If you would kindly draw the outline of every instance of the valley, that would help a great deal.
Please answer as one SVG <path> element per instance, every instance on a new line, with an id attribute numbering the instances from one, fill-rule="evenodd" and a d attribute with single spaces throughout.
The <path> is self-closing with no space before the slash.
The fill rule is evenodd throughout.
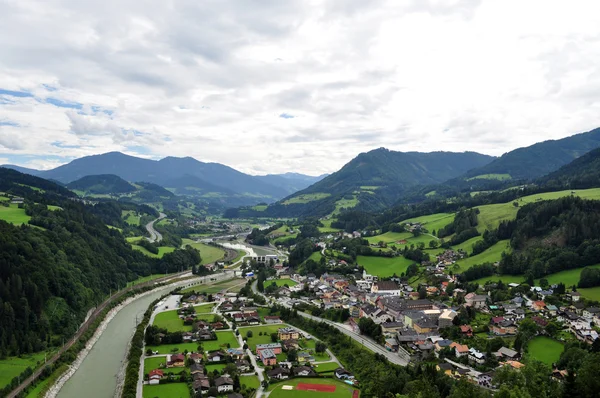
<path id="1" fill-rule="evenodd" d="M 576 347 L 592 359 L 597 337 L 595 308 L 600 305 L 600 181 L 596 180 L 597 149 L 545 177 L 523 180 L 490 165 L 499 160 L 470 154 L 433 153 L 425 156 L 378 150 L 359 155 L 360 167 L 353 163 L 305 188 L 288 184 L 279 197 L 253 193 L 254 203 L 231 202 L 239 193 L 200 188 L 178 189 L 168 182 L 131 180 L 112 174 L 77 176 L 69 166 L 52 173 L 62 179 L 78 178 L 64 185 L 0 168 L 0 225 L 3 247 L 10 259 L 0 286 L 0 296 L 14 309 L 27 294 L 27 310 L 46 325 L 50 334 L 20 313 L 14 314 L 13 327 L 0 336 L 4 390 L 26 389 L 24 396 L 80 397 L 90 386 L 101 395 L 169 397 L 236 391 L 243 396 L 288 395 L 302 386 L 294 372 L 326 378 L 308 379 L 312 385 L 333 386 L 341 397 L 355 392 L 340 387 L 356 383 L 367 397 L 397 390 L 393 383 L 380 383 L 385 373 L 421 381 L 420 365 L 435 364 L 449 389 L 465 384 L 487 391 L 482 378 L 490 372 L 516 372 L 524 366 L 539 375 L 551 375 Z M 188 159 L 167 158 L 162 165 L 186 165 L 200 173 L 184 180 L 198 182 L 203 163 Z M 78 342 L 72 338 L 92 308 L 111 302 L 100 306 L 86 323 L 85 340 Z M 474 185 L 466 191 L 448 190 L 444 183 L 459 178 Z M 286 328 L 299 329 L 303 337 L 290 343 L 281 334 Z M 109 153 L 108 159 L 114 159 L 156 167 L 144 161 Z M 54 281 L 59 273 L 66 273 L 70 294 Z M 260 350 L 273 344 L 283 348 L 268 359 Z M 372 362 L 374 353 L 387 361 L 371 363 L 369 374 L 357 360 Z M 43 262 L 53 282 L 46 286 L 39 268 Z M 433 156 L 439 157 L 428 172 L 418 167 Z M 282 183 L 283 177 L 270 176 L 257 185 Z M 409 176 L 400 166 L 420 169 Z M 57 249 L 65 253 L 65 257 L 49 255 Z M 224 199 L 218 206 L 207 197 Z M 247 178 L 234 173 L 232 182 Z M 124 355 L 130 342 L 133 354 Z M 413 201 L 424 191 L 426 199 Z M 352 344 L 341 344 L 345 335 Z M 451 169 L 442 162 L 452 160 Z M 553 380 L 547 388 L 558 388 Z"/>

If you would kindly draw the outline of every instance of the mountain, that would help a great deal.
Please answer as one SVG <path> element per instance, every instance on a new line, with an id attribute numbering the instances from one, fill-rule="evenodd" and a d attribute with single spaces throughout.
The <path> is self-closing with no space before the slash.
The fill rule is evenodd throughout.
<path id="1" fill-rule="evenodd" d="M 364 210 L 380 210 L 393 204 L 406 189 L 423 184 L 436 184 L 461 175 L 471 168 L 480 167 L 492 161 L 493 157 L 473 152 L 456 153 L 448 152 L 433 152 L 429 153 L 411 152 L 397 152 L 382 148 L 360 154 L 336 172 L 328 176 L 307 188 L 291 195 L 276 203 L 269 206 L 266 210 L 246 209 L 231 210 L 225 213 L 228 217 L 253 216 L 290 217 L 305 216 L 324 216 L 344 208 L 358 207 Z"/>
<path id="2" fill-rule="evenodd" d="M 325 174 L 318 176 L 312 176 L 296 173 L 285 173 L 283 174 L 271 174 L 263 176 L 256 176 L 256 178 L 268 184 L 281 187 L 286 190 L 287 194 L 289 195 L 306 188 L 328 176 L 330 174 Z"/>
<path id="3" fill-rule="evenodd" d="M 67 164 L 48 171 L 43 171 L 39 173 L 41 177 L 58 181 L 64 183 L 69 183 L 89 175 L 110 174 L 115 175 L 129 182 L 142 181 L 153 183 L 168 188 L 174 188 L 176 193 L 200 197 L 210 201 L 217 199 L 225 202 L 230 195 L 237 195 L 235 203 L 244 202 L 248 204 L 255 204 L 259 202 L 272 202 L 289 194 L 289 184 L 284 187 L 271 184 L 253 176 L 242 173 L 230 167 L 216 163 L 204 163 L 190 157 L 181 158 L 173 157 L 167 157 L 158 161 L 126 155 L 119 152 L 111 152 L 105 154 L 89 156 L 74 160 Z"/>
<path id="4" fill-rule="evenodd" d="M 577 189 L 581 189 L 595 187 L 600 187 L 600 147 L 587 153 L 568 164 L 562 167 L 556 171 L 538 179 L 536 183 L 540 185 L 558 188 Z"/>
<path id="5" fill-rule="evenodd" d="M 102 174 L 98 175 L 89 175 L 67 184 L 68 189 L 82 191 L 93 194 L 109 194 L 128 193 L 136 191 L 136 187 L 116 175 L 110 174 Z"/>
<path id="6" fill-rule="evenodd" d="M 549 140 L 526 147 L 516 149 L 505 154 L 486 165 L 470 170 L 464 175 L 464 179 L 493 175 L 508 175 L 513 180 L 538 178 L 556 170 L 593 149 L 600 147 L 600 128 L 578 134 L 558 140 Z"/>
<path id="7" fill-rule="evenodd" d="M 6 164 L 4 165 L 0 165 L 0 167 L 15 170 L 21 173 L 37 176 L 41 173 L 41 171 L 34 169 L 18 166 L 16 165 Z"/>

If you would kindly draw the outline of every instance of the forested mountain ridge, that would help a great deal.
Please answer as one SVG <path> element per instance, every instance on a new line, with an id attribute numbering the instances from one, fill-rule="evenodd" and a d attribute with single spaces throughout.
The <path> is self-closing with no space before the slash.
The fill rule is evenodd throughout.
<path id="1" fill-rule="evenodd" d="M 537 184 L 552 187 L 572 189 L 582 189 L 600 186 L 600 147 L 587 153 L 568 164 L 562 167 L 558 170 L 541 178 L 536 181 Z"/>
<path id="2" fill-rule="evenodd" d="M 540 142 L 530 146 L 516 149 L 505 154 L 488 164 L 470 170 L 464 174 L 463 178 L 467 179 L 479 176 L 493 174 L 508 174 L 513 179 L 532 179 L 540 177 L 552 172 L 569 163 L 575 159 L 596 148 L 600 147 L 600 128 L 578 134 L 557 140 L 551 140 Z"/>
<path id="3" fill-rule="evenodd" d="M 151 274 L 178 271 L 183 264 L 189 266 L 198 264 L 200 256 L 195 249 L 176 250 L 160 259 L 152 259 L 132 249 L 118 230 L 107 228 L 104 221 L 95 215 L 96 211 L 113 223 L 112 218 L 121 219 L 121 205 L 116 202 L 87 206 L 73 198 L 74 194 L 64 188 L 46 180 L 5 169 L 0 169 L 0 188 L 5 192 L 17 192 L 25 198 L 24 209 L 30 218 L 29 225 L 15 226 L 0 219 L 0 339 L 0 357 L 10 356 L 39 351 L 49 346 L 58 346 L 75 331 L 91 307 L 102 300 L 112 290 L 124 287 L 128 281 Z M 50 210 L 45 203 L 57 205 L 59 210 Z"/>
<path id="4" fill-rule="evenodd" d="M 89 175 L 67 184 L 67 189 L 83 191 L 95 194 L 129 193 L 136 191 L 136 187 L 119 177 L 113 174 L 100 174 L 96 175 Z"/>

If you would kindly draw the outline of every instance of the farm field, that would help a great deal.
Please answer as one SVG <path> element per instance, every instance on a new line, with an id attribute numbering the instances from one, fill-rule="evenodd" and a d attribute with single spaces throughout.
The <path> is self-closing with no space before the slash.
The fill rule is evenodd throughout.
<path id="1" fill-rule="evenodd" d="M 158 254 L 155 254 L 148 251 L 148 250 L 143 247 L 138 245 L 132 244 L 132 248 L 141 252 L 147 256 L 149 257 L 156 258 L 162 258 L 165 254 L 173 252 L 176 248 L 166 246 L 162 246 L 158 248 Z"/>
<path id="2" fill-rule="evenodd" d="M 159 345 L 157 346 L 150 346 L 146 347 L 158 352 L 160 354 L 172 354 L 175 347 L 179 350 L 175 352 L 182 353 L 187 349 L 189 351 L 197 351 L 198 346 L 201 344 L 205 351 L 210 351 L 217 350 L 221 348 L 227 348 L 227 344 L 229 343 L 231 347 L 238 347 L 239 344 L 232 331 L 223 331 L 219 332 L 216 332 L 217 336 L 217 340 L 188 343 Z"/>
<path id="3" fill-rule="evenodd" d="M 328 193 L 314 193 L 312 194 L 306 194 L 300 195 L 282 202 L 283 205 L 294 204 L 303 204 L 308 203 L 312 201 L 320 200 L 328 197 L 332 195 Z"/>
<path id="4" fill-rule="evenodd" d="M 405 273 L 410 264 L 414 263 L 414 261 L 405 258 L 401 256 L 392 258 L 367 256 L 357 256 L 357 264 L 362 266 L 366 269 L 368 273 L 382 277 L 391 276 L 395 273 L 396 275 L 400 276 L 400 274 Z"/>
<path id="5" fill-rule="evenodd" d="M 417 222 L 422 224 L 430 233 L 435 230 L 436 232 L 440 229 L 453 222 L 455 214 L 453 213 L 438 213 L 429 215 L 417 217 L 405 220 L 400 223 L 402 225 L 409 223 L 413 223 Z"/>
<path id="6" fill-rule="evenodd" d="M 312 378 L 297 378 L 299 379 L 286 380 L 270 386 L 268 391 L 271 391 L 269 395 L 270 398 L 308 398 L 321 397 L 325 398 L 329 397 L 338 398 L 352 398 L 355 389 L 351 386 L 345 383 L 332 379 Z M 335 386 L 335 391 L 331 392 L 326 392 L 308 391 L 296 390 L 299 383 L 310 384 L 319 384 L 329 386 Z M 283 390 L 284 385 L 294 387 L 290 390 Z"/>
<path id="7" fill-rule="evenodd" d="M 212 311 L 215 306 L 215 304 L 213 303 L 207 303 L 203 304 L 193 305 L 197 313 L 208 313 L 212 312 Z"/>
<path id="8" fill-rule="evenodd" d="M 202 259 L 201 262 L 202 265 L 214 263 L 220 260 L 224 257 L 225 253 L 223 249 L 202 243 L 196 242 L 190 239 L 183 239 L 182 242 L 183 242 L 182 246 L 190 245 L 192 247 L 197 249 L 200 253 Z"/>
<path id="9" fill-rule="evenodd" d="M 482 264 L 488 262 L 493 263 L 501 260 L 501 253 L 504 251 L 510 251 L 509 240 L 502 240 L 497 242 L 497 243 L 476 256 L 470 257 L 457 261 L 461 271 L 464 271 L 475 265 Z"/>
<path id="10" fill-rule="evenodd" d="M 286 324 L 275 324 L 273 325 L 266 325 L 258 326 L 242 327 L 238 328 L 239 332 L 242 337 L 247 343 L 249 347 L 254 352 L 257 344 L 267 344 L 272 343 L 270 335 L 272 333 L 277 333 L 279 328 L 290 327 Z M 246 338 L 246 333 L 251 330 L 254 336 L 250 338 Z M 261 331 L 263 334 L 262 336 L 258 336 Z"/>
<path id="11" fill-rule="evenodd" d="M 290 287 L 297 285 L 297 282 L 291 279 L 277 279 L 275 280 L 267 280 L 264 282 L 264 286 L 266 286 L 270 285 L 274 283 L 279 287 L 281 287 L 285 285 L 287 285 Z"/>
<path id="12" fill-rule="evenodd" d="M 6 359 L 0 360 L 0 388 L 1 388 L 9 384 L 13 378 L 18 376 L 28 367 L 34 369 L 38 366 L 38 362 L 43 363 L 44 359 L 44 353 L 38 353 L 27 356 L 23 356 L 23 358 L 14 357 L 10 357 Z"/>
<path id="13" fill-rule="evenodd" d="M 168 311 L 157 313 L 152 324 L 158 327 L 167 329 L 169 332 L 184 331 L 192 331 L 192 325 L 184 325 L 182 319 L 178 317 L 177 310 Z"/>
<path id="14" fill-rule="evenodd" d="M 246 387 L 251 388 L 258 389 L 260 385 L 260 383 L 257 376 L 241 376 L 239 377 L 240 381 L 240 385 L 246 385 Z"/>
<path id="15" fill-rule="evenodd" d="M 543 336 L 539 336 L 532 339 L 528 344 L 528 355 L 533 358 L 545 363 L 545 364 L 550 366 L 557 361 L 564 350 L 564 345 L 556 340 Z"/>
<path id="16" fill-rule="evenodd" d="M 31 218 L 25 213 L 25 209 L 20 209 L 17 204 L 10 204 L 9 207 L 0 206 L 0 219 L 12 224 L 17 225 L 27 224 Z"/>
<path id="17" fill-rule="evenodd" d="M 151 385 L 143 385 L 143 398 L 189 398 L 190 396 L 189 390 L 187 384 L 183 383 L 165 383 L 167 384 Z"/>

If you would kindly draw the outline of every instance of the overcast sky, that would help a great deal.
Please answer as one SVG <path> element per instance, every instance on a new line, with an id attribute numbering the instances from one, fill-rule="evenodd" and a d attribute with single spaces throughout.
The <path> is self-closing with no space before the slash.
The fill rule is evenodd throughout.
<path id="1" fill-rule="evenodd" d="M 199 160 L 219 162 L 253 174 L 295 171 L 314 175 L 334 171 L 361 152 L 381 147 L 399 151 L 470 150 L 496 155 L 546 139 L 560 138 L 600 126 L 600 1 L 427 0 L 401 1 L 218 0 L 160 1 L 0 0 L 0 162 L 47 169 L 86 155 L 115 151 L 157 159 L 166 156 L 192 156 Z"/>

